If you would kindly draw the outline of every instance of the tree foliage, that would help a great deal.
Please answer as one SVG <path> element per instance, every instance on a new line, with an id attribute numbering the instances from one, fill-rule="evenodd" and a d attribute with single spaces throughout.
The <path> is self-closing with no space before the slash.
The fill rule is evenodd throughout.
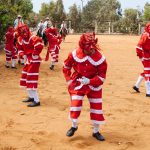
<path id="1" fill-rule="evenodd" d="M 100 22 L 100 23 L 108 21 L 115 21 L 119 19 L 119 17 L 116 10 L 120 8 L 120 3 L 116 0 L 93 0 L 89 1 L 85 7 L 84 6 L 82 17 L 82 24 L 87 27 L 90 28 L 95 28 L 95 22 Z"/>
<path id="2" fill-rule="evenodd" d="M 69 10 L 68 18 L 67 18 L 70 22 L 71 20 L 71 26 L 72 24 L 71 28 L 72 28 L 76 31 L 74 32 L 79 32 L 80 31 L 81 21 L 81 9 L 76 7 L 78 6 L 76 4 L 72 4 L 74 5 L 70 7 Z"/>
<path id="3" fill-rule="evenodd" d="M 22 18 L 25 19 L 29 18 L 29 13 L 33 12 L 32 11 L 33 6 L 31 0 L 0 0 L 0 22 L 1 26 L 0 31 L 1 35 L 0 33 L 0 42 L 2 41 L 4 34 L 6 31 L 8 24 L 14 25 L 13 24 L 13 23 L 17 15 L 20 14 L 24 17 Z"/>
<path id="4" fill-rule="evenodd" d="M 150 3 L 146 3 L 144 9 L 144 13 L 143 17 L 144 21 L 150 21 Z"/>
<path id="5" fill-rule="evenodd" d="M 44 18 L 49 17 L 53 23 L 55 23 L 60 24 L 62 21 L 66 19 L 66 14 L 64 10 L 64 8 L 63 1 L 61 0 L 57 0 L 56 2 L 52 1 L 48 4 L 49 3 L 43 3 L 40 11 L 39 14 L 42 19 L 46 19 Z"/>

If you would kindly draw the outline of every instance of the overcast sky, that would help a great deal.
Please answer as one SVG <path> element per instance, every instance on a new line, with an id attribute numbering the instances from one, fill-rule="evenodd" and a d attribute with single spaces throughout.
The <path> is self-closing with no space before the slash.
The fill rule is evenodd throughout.
<path id="1" fill-rule="evenodd" d="M 123 10 L 127 8 L 137 8 L 142 10 L 146 2 L 149 2 L 150 4 L 150 0 L 118 0 L 121 4 L 121 6 Z M 67 12 L 69 11 L 69 7 L 73 5 L 75 2 L 76 4 L 76 5 L 81 7 L 82 5 L 81 0 L 63 0 L 64 8 L 65 6 L 65 11 Z M 32 0 L 33 4 L 33 11 L 37 12 L 38 13 L 41 7 L 41 4 L 45 2 L 46 3 L 48 3 L 52 0 Z M 83 0 L 83 5 L 85 5 L 88 0 Z"/>

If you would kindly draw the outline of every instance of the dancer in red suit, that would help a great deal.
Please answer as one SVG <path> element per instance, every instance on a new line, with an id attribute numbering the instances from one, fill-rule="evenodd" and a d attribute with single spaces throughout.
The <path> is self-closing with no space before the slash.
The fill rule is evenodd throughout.
<path id="1" fill-rule="evenodd" d="M 139 79 L 139 83 L 137 87 L 136 85 L 138 91 L 139 91 L 139 87 L 138 87 L 141 82 L 144 76 L 145 80 L 146 90 L 146 96 L 149 97 L 150 97 L 150 23 L 147 23 L 145 27 L 145 30 L 140 39 L 137 45 L 136 50 L 137 55 L 142 61 L 144 68 L 144 73 L 141 77 L 141 79 Z"/>
<path id="2" fill-rule="evenodd" d="M 61 37 L 58 33 L 57 28 L 47 28 L 45 31 L 46 36 L 49 43 L 49 45 L 46 57 L 46 59 L 44 60 L 48 61 L 49 59 L 49 53 L 51 56 L 51 60 L 50 69 L 52 70 L 54 69 L 54 65 L 58 62 L 58 58 L 60 49 L 60 44 L 62 40 L 61 41 Z"/>
<path id="3" fill-rule="evenodd" d="M 43 48 L 43 44 L 41 38 L 38 37 L 34 35 L 29 31 L 29 27 L 26 25 L 22 25 L 18 27 L 19 41 L 17 47 L 18 45 L 19 50 L 23 52 L 24 57 L 26 57 L 26 63 L 23 69 L 21 78 L 20 82 L 20 86 L 23 87 L 25 87 L 28 93 L 29 98 L 23 101 L 24 102 L 31 102 L 28 106 L 28 107 L 32 107 L 39 106 L 40 104 L 40 103 L 37 91 L 38 84 L 39 70 L 40 64 L 42 60 L 41 59 L 40 54 Z"/>
<path id="4" fill-rule="evenodd" d="M 99 133 L 99 126 L 100 124 L 104 124 L 104 118 L 102 108 L 102 86 L 106 77 L 107 65 L 105 57 L 100 53 L 100 49 L 97 44 L 97 39 L 95 39 L 95 34 L 93 33 L 85 33 L 81 35 L 79 42 L 79 48 L 70 53 L 68 57 L 64 62 L 63 71 L 65 78 L 68 84 L 68 90 L 71 97 L 70 118 L 72 122 L 72 126 L 70 130 L 68 130 L 67 135 L 69 137 L 74 135 L 74 133 L 78 128 L 77 122 L 82 108 L 83 98 L 86 95 L 88 98 L 90 105 L 90 114 L 91 120 L 93 124 L 93 137 L 94 137 L 98 140 L 103 141 L 104 137 Z M 73 67 L 74 72 L 71 72 Z"/>
<path id="5" fill-rule="evenodd" d="M 15 68 L 16 70 L 16 65 L 17 53 L 17 49 L 15 47 L 14 42 L 14 38 L 15 40 L 14 35 L 15 31 L 13 27 L 9 26 L 7 31 L 5 35 L 6 43 L 4 50 L 5 50 L 6 54 L 6 65 L 5 65 L 8 69 L 10 66 L 9 62 L 12 60 L 12 63 L 11 68 Z"/>

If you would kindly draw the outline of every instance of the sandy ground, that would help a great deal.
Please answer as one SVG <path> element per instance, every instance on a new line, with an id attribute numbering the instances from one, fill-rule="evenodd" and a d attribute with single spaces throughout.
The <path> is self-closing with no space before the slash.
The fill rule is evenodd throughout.
<path id="1" fill-rule="evenodd" d="M 17 65 L 18 69 L 16 70 L 8 69 L 4 67 L 5 59 L 5 55 L 3 51 L 0 51 L 0 150 L 79 150 L 77 149 L 87 150 L 150 150 L 150 119 L 149 121 L 150 113 L 150 98 L 145 98 L 145 87 L 143 82 L 140 88 L 141 93 L 135 93 L 132 89 L 132 87 L 142 69 L 142 65 L 136 56 L 135 47 L 139 39 L 139 36 L 114 36 L 100 35 L 98 36 L 103 52 L 107 59 L 108 65 L 107 79 L 104 85 L 103 100 L 103 108 L 106 121 L 105 125 L 101 126 L 101 132 L 107 140 L 104 142 L 100 142 L 92 137 L 92 128 L 89 115 L 89 104 L 87 99 L 85 97 L 83 109 L 79 121 L 79 128 L 73 137 L 69 138 L 65 135 L 71 124 L 68 119 L 68 116 L 70 101 L 66 83 L 62 73 L 62 66 L 63 60 L 67 57 L 68 53 L 76 47 L 79 39 L 79 35 L 69 35 L 66 39 L 66 41 L 61 44 L 61 50 L 59 62 L 53 71 L 49 70 L 49 62 L 43 62 L 40 69 L 39 88 L 39 94 L 42 106 L 34 108 L 29 108 L 22 101 L 26 96 L 26 92 L 19 88 L 19 82 L 22 66 Z M 42 57 L 45 58 L 46 49 L 44 49 L 42 53 Z"/>

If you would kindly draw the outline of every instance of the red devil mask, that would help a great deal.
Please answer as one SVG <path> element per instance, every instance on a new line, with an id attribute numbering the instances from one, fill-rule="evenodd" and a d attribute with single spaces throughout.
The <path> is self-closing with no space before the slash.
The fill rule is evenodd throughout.
<path id="1" fill-rule="evenodd" d="M 9 27 L 8 30 L 9 32 L 13 33 L 15 31 L 13 27 Z"/>
<path id="2" fill-rule="evenodd" d="M 150 33 L 150 22 L 146 24 L 145 28 L 144 28 L 146 32 Z"/>
<path id="3" fill-rule="evenodd" d="M 94 51 L 92 50 L 97 50 L 96 44 L 97 44 L 98 39 L 96 38 L 95 40 L 95 33 L 86 33 L 82 34 L 80 38 L 79 43 L 80 48 L 89 54 L 90 54 Z"/>
<path id="4" fill-rule="evenodd" d="M 28 26 L 24 24 L 24 25 L 19 26 L 17 30 L 20 37 L 21 36 L 23 39 L 28 40 L 30 36 L 30 34 L 31 34 Z"/>

